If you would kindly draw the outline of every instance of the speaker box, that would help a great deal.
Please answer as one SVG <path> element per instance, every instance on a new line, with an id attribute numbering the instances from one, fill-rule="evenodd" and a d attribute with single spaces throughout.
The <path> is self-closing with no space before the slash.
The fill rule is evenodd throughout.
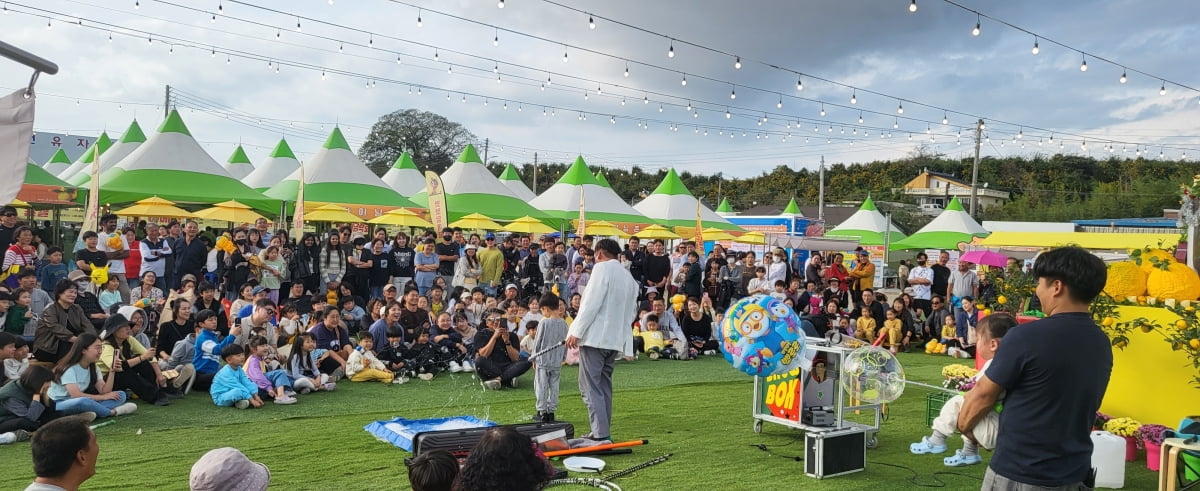
<path id="1" fill-rule="evenodd" d="M 859 428 L 848 428 L 839 430 L 805 433 L 805 475 L 819 479 L 847 474 L 864 470 L 866 453 L 866 430 Z"/>

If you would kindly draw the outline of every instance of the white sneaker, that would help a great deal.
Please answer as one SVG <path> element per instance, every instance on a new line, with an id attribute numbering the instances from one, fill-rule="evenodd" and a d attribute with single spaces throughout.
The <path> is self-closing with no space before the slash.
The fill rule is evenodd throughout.
<path id="1" fill-rule="evenodd" d="M 953 358 L 957 358 L 958 348 L 956 347 L 949 347 L 946 351 L 947 355 Z"/>
<path id="2" fill-rule="evenodd" d="M 452 373 L 461 373 L 463 370 L 462 366 L 458 363 L 454 361 L 449 361 L 449 371 Z"/>
<path id="3" fill-rule="evenodd" d="M 465 360 L 461 365 L 463 372 L 474 372 L 475 368 L 474 363 L 469 360 Z"/>
<path id="4" fill-rule="evenodd" d="M 482 384 L 485 389 L 492 390 L 498 390 L 501 388 L 501 384 L 500 380 L 488 380 L 482 381 Z"/>
<path id="5" fill-rule="evenodd" d="M 275 404 L 286 405 L 294 404 L 298 401 L 293 397 L 286 396 L 274 399 Z"/>
<path id="6" fill-rule="evenodd" d="M 714 350 L 707 350 L 702 354 L 710 356 L 715 355 L 718 353 Z"/>
<path id="7" fill-rule="evenodd" d="M 391 383 L 399 385 L 407 383 L 410 379 L 408 377 L 402 376 L 396 376 Z"/>
<path id="8" fill-rule="evenodd" d="M 322 385 L 322 390 L 329 391 L 334 391 L 336 387 L 336 383 L 332 382 L 330 382 Z"/>
<path id="9" fill-rule="evenodd" d="M 14 432 L 9 432 L 7 433 L 0 434 L 0 445 L 13 444 L 16 440 L 16 436 Z"/>
<path id="10" fill-rule="evenodd" d="M 250 401 L 245 399 L 237 401 L 234 405 L 234 407 L 238 409 L 247 409 L 250 405 Z"/>
<path id="11" fill-rule="evenodd" d="M 119 416 L 131 414 L 137 411 L 137 405 L 131 402 L 128 402 L 114 408 L 114 416 Z"/>
<path id="12" fill-rule="evenodd" d="M 418 375 L 418 379 L 425 381 L 430 381 L 434 378 L 434 374 L 430 373 L 422 373 Z"/>

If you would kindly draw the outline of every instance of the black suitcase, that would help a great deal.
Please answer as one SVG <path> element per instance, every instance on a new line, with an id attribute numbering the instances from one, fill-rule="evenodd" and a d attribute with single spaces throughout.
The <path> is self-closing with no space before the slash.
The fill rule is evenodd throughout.
<path id="1" fill-rule="evenodd" d="M 430 431 L 419 433 L 413 438 L 413 455 L 435 450 L 449 450 L 455 457 L 464 458 L 479 441 L 488 427 L 476 428 L 453 430 Z M 519 432 L 532 438 L 556 431 L 564 431 L 566 440 L 574 438 L 574 429 L 572 424 L 567 422 L 553 422 L 551 423 L 529 423 L 506 425 L 514 428 Z"/>

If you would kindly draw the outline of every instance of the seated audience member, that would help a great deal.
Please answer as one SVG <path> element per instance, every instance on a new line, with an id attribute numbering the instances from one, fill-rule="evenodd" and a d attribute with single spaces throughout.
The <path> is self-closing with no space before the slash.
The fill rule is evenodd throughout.
<path id="1" fill-rule="evenodd" d="M 504 325 L 504 312 L 494 308 L 485 315 L 485 328 L 478 331 L 474 343 L 477 356 L 474 362 L 476 371 L 486 389 L 497 390 L 504 386 L 517 388 L 517 378 L 529 370 L 532 366 L 530 362 L 520 360 L 519 339 L 515 333 L 509 331 Z"/>
<path id="2" fill-rule="evenodd" d="M 246 360 L 245 350 L 242 346 L 235 344 L 229 344 L 220 351 L 222 360 L 227 364 L 219 370 L 214 378 L 209 392 L 215 405 L 226 407 L 235 407 L 239 409 L 245 409 L 251 406 L 259 409 L 264 404 L 258 393 L 258 387 L 248 377 L 242 367 Z"/>
<path id="3" fill-rule="evenodd" d="M 0 388 L 0 444 L 5 444 L 28 440 L 30 434 L 45 424 L 64 415 L 52 410 L 53 406 L 47 394 L 53 380 L 53 373 L 43 366 L 35 365 L 25 372 L 18 381 L 10 383 Z M 94 419 L 94 415 L 89 413 L 82 418 L 90 422 Z"/>
<path id="4" fill-rule="evenodd" d="M 312 334 L 306 332 L 297 335 L 291 348 L 288 360 L 288 368 L 289 374 L 293 381 L 293 388 L 302 395 L 317 390 L 333 391 L 336 387 L 336 379 L 331 376 L 332 372 L 340 369 L 340 363 L 330 357 L 330 351 L 316 347 L 316 342 Z"/>
<path id="5" fill-rule="evenodd" d="M 198 378 L 208 378 L 203 376 L 215 377 L 220 367 L 221 353 L 225 347 L 236 343 L 236 339 L 242 332 L 241 326 L 234 326 L 231 330 L 231 334 L 221 339 L 217 331 L 217 315 L 211 311 L 202 311 L 196 315 L 196 322 L 198 329 L 196 333 L 192 363 Z"/>
<path id="6" fill-rule="evenodd" d="M 405 356 L 407 349 L 403 342 L 404 334 L 403 328 L 397 326 L 388 328 L 386 336 L 387 343 L 379 352 L 377 357 L 394 376 L 392 383 L 401 384 L 408 382 L 409 378 L 406 374 L 406 361 Z"/>
<path id="7" fill-rule="evenodd" d="M 551 466 L 539 453 L 531 439 L 508 426 L 488 428 L 479 442 L 471 451 L 460 472 L 457 488 L 463 491 L 483 491 L 490 490 L 529 491 L 541 489 L 543 483 L 552 475 Z"/>
<path id="8" fill-rule="evenodd" d="M 279 369 L 270 369 L 266 360 L 269 356 L 269 344 L 266 338 L 262 336 L 256 335 L 250 337 L 248 344 L 250 355 L 245 364 L 245 371 L 247 376 L 259 389 L 258 393 L 260 397 L 269 397 L 277 404 L 285 405 L 294 404 L 297 400 L 288 392 L 292 392 L 292 381 L 285 370 Z"/>
<path id="9" fill-rule="evenodd" d="M 360 333 L 358 348 L 351 353 L 347 361 L 346 375 L 352 382 L 379 381 L 385 383 L 392 383 L 394 376 L 387 368 L 385 364 L 377 358 L 373 350 L 373 338 L 370 333 L 365 331 Z"/>
<path id="10" fill-rule="evenodd" d="M 3 365 L 3 378 L 0 378 L 0 386 L 17 381 L 30 365 L 29 361 L 30 357 L 30 344 L 20 337 L 12 336 L 10 342 L 8 333 L 0 333 L 0 359 Z M 7 358 L 6 355 L 11 352 L 12 356 Z"/>
<path id="11" fill-rule="evenodd" d="M 159 366 L 165 375 L 174 374 L 175 378 L 168 377 L 172 385 L 183 394 L 187 394 L 194 387 L 205 391 L 211 384 L 211 379 L 216 372 L 202 375 L 196 372 L 194 364 L 196 339 L 203 327 L 194 323 L 194 331 L 183 339 L 178 341 L 167 359 L 158 361 Z"/>
<path id="12" fill-rule="evenodd" d="M 350 339 L 348 331 L 342 323 L 340 311 L 334 308 L 328 308 L 323 315 L 323 320 L 309 331 L 313 336 L 318 348 L 329 350 L 329 358 L 337 362 L 341 370 L 335 374 L 340 377 L 345 371 L 345 361 L 354 350 L 354 346 Z"/>
<path id="13" fill-rule="evenodd" d="M 192 466 L 189 476 L 189 491 L 267 491 L 270 479 L 270 471 L 265 465 L 251 460 L 238 450 L 230 447 L 224 447 L 208 451 Z"/>
<path id="14" fill-rule="evenodd" d="M 102 352 L 102 342 L 95 334 L 85 333 L 79 336 L 66 355 L 58 362 L 53 371 L 55 379 L 48 392 L 55 405 L 56 410 L 69 415 L 90 412 L 100 418 L 130 414 L 137 410 L 133 402 L 126 402 L 127 394 L 122 391 L 113 391 L 116 371 L 110 371 L 107 377 L 101 377 L 100 371 L 96 364 Z M 119 367 L 121 362 L 117 360 L 113 365 Z"/>
<path id="15" fill-rule="evenodd" d="M 55 289 L 55 301 L 42 312 L 37 325 L 33 352 L 35 359 L 42 362 L 56 363 L 65 356 L 70 349 L 75 338 L 84 333 L 95 335 L 96 330 L 81 307 L 75 303 L 78 292 L 78 284 L 75 280 L 69 279 L 58 282 Z M 80 277 L 89 282 L 81 272 Z"/>
<path id="16" fill-rule="evenodd" d="M 35 476 L 33 483 L 26 487 L 26 491 L 75 491 L 94 474 L 100 450 L 96 436 L 89 427 L 86 420 L 78 418 L 62 418 L 44 425 L 33 437 L 30 444 Z"/>
<path id="17" fill-rule="evenodd" d="M 422 453 L 410 458 L 405 459 L 410 485 L 414 491 L 451 491 L 454 483 L 459 474 L 459 462 L 448 450 L 434 450 Z"/>
<path id="18" fill-rule="evenodd" d="M 155 352 L 147 349 L 131 337 L 130 322 L 120 314 L 114 314 L 107 319 L 102 337 L 102 353 L 96 364 L 103 376 L 113 371 L 117 372 L 114 381 L 113 390 L 130 390 L 142 400 L 160 406 L 170 405 L 168 394 L 163 391 L 158 381 L 166 382 L 155 360 Z"/>

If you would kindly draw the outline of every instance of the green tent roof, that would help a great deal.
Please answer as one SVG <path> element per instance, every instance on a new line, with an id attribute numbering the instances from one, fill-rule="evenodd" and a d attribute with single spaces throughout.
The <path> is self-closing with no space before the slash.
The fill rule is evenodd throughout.
<path id="1" fill-rule="evenodd" d="M 340 149 L 351 150 L 350 147 L 342 133 L 339 127 L 335 127 L 324 144 L 323 147 L 327 149 Z"/>
<path id="2" fill-rule="evenodd" d="M 227 162 L 231 164 L 243 164 L 252 165 L 250 160 L 244 150 L 241 144 L 239 144 L 233 153 L 229 158 Z"/>
<path id="3" fill-rule="evenodd" d="M 877 211 L 877 208 L 870 196 L 869 195 L 860 207 L 860 210 L 873 211 Z"/>
<path id="4" fill-rule="evenodd" d="M 498 177 L 498 179 L 502 180 L 518 181 L 522 181 L 522 180 L 516 169 L 514 165 L 508 162 L 502 172 Z"/>
<path id="5" fill-rule="evenodd" d="M 456 162 L 473 163 L 483 163 L 478 154 L 475 147 L 471 144 L 468 144 L 461 153 Z"/>
<path id="6" fill-rule="evenodd" d="M 787 215 L 801 215 L 802 213 L 799 208 L 796 202 L 794 196 L 782 212 L 782 214 Z"/>
<path id="7" fill-rule="evenodd" d="M 135 119 L 127 129 L 119 141 L 122 143 L 144 143 L 147 139 L 142 129 Z M 184 128 L 184 129 L 186 133 L 186 128 Z"/>
<path id="8" fill-rule="evenodd" d="M 611 184 L 609 182 L 605 176 L 602 170 L 600 170 L 595 174 L 595 178 L 598 184 L 605 187 L 612 188 Z"/>
<path id="9" fill-rule="evenodd" d="M 399 169 L 408 169 L 419 170 L 412 159 L 409 153 L 405 151 L 397 158 L 392 168 Z"/>
<path id="10" fill-rule="evenodd" d="M 285 139 L 281 139 L 269 157 L 272 158 L 287 158 L 296 159 L 295 155 Z"/>
<path id="11" fill-rule="evenodd" d="M 592 184 L 601 185 L 608 187 L 606 182 L 602 184 L 589 170 L 582 156 L 578 156 L 574 162 L 557 182 L 574 185 Z"/>
<path id="12" fill-rule="evenodd" d="M 172 110 L 160 126 L 158 130 L 159 133 L 179 133 L 191 136 L 191 134 L 177 110 Z"/>
<path id="13" fill-rule="evenodd" d="M 945 209 L 945 211 L 961 211 L 959 212 L 965 211 L 957 197 L 953 197 L 950 202 Z"/>
<path id="14" fill-rule="evenodd" d="M 715 211 L 718 213 L 733 213 L 734 211 L 731 206 L 727 198 L 722 198 L 722 199 L 718 207 Z"/>
<path id="15" fill-rule="evenodd" d="M 71 161 L 64 150 L 60 147 L 45 164 L 71 164 Z"/>
<path id="16" fill-rule="evenodd" d="M 659 185 L 651 194 L 680 195 L 692 195 L 672 167 Z"/>
<path id="17" fill-rule="evenodd" d="M 99 152 L 102 156 L 114 143 L 107 134 L 107 132 L 102 132 L 93 145 L 99 149 Z M 90 148 L 87 152 L 86 150 L 77 161 L 85 163 L 89 163 L 93 162 L 94 153 Z"/>
<path id="18" fill-rule="evenodd" d="M 29 184 L 53 186 L 73 187 L 64 181 L 51 174 L 43 168 L 34 163 L 27 164 L 24 184 Z"/>

